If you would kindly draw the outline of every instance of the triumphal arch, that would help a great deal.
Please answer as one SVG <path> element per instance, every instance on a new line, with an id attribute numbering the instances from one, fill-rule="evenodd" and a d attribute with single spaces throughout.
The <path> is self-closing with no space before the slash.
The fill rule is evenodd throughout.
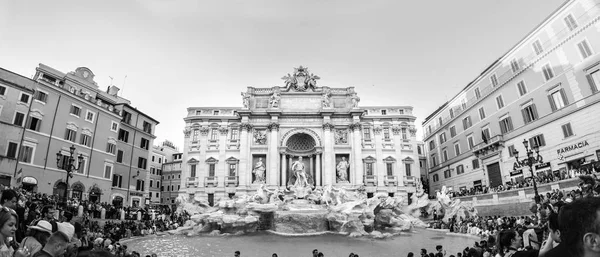
<path id="1" fill-rule="evenodd" d="M 415 181 L 419 179 L 419 162 L 415 137 L 415 117 L 410 106 L 361 106 L 359 97 L 354 87 L 332 88 L 317 84 L 320 77 L 310 72 L 307 68 L 300 66 L 282 78 L 283 82 L 277 86 L 262 88 L 249 87 L 241 95 L 241 107 L 189 107 L 185 119 L 183 159 L 180 194 L 205 199 L 211 202 L 242 193 L 253 193 L 262 185 L 272 189 L 276 188 L 284 190 L 296 186 L 306 186 L 314 188 L 331 185 L 349 190 L 364 190 L 370 195 L 381 191 L 392 195 L 406 195 L 414 192 Z"/>

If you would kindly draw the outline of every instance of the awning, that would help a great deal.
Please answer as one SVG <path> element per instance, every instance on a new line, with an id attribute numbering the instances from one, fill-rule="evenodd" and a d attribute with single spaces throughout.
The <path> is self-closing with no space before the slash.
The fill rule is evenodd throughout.
<path id="1" fill-rule="evenodd" d="M 27 184 L 37 185 L 38 183 L 37 179 L 33 177 L 27 176 L 22 179 L 22 183 Z"/>

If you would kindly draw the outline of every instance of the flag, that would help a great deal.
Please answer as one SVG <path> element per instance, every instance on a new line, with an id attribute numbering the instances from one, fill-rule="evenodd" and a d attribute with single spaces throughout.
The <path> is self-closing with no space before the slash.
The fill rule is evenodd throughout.
<path id="1" fill-rule="evenodd" d="M 22 168 L 20 168 L 17 173 L 15 179 L 16 177 L 16 183 L 17 187 L 21 185 L 22 183 L 22 177 L 23 171 L 22 173 Z"/>
<path id="2" fill-rule="evenodd" d="M 482 141 L 486 144 L 488 143 L 488 139 L 486 135 L 482 129 Z"/>

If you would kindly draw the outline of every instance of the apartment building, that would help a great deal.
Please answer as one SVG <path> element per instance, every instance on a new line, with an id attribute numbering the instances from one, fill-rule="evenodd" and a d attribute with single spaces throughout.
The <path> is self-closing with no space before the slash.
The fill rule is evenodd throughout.
<path id="1" fill-rule="evenodd" d="M 502 56 L 488 67 L 462 90 L 427 117 L 423 123 L 425 148 L 429 166 L 429 179 L 433 191 L 445 186 L 456 190 L 487 186 L 494 187 L 510 182 L 517 182 L 530 178 L 532 173 L 537 176 L 555 174 L 576 169 L 596 169 L 600 153 L 600 120 L 594 114 L 600 111 L 598 88 L 600 84 L 600 0 L 573 0 L 566 2 Z M 537 146 L 543 159 L 533 167 L 533 172 L 527 168 L 515 166 L 517 149 L 521 161 L 525 151 L 524 141 L 528 147 Z"/>
<path id="2" fill-rule="evenodd" d="M 161 191 L 162 178 L 163 168 L 163 164 L 172 161 L 173 157 L 173 154 L 177 152 L 177 149 L 171 141 L 165 140 L 159 145 L 153 146 L 151 159 L 150 166 L 149 187 L 150 201 L 153 204 L 161 204 L 162 195 L 160 195 Z"/>
<path id="3" fill-rule="evenodd" d="M 169 204 L 174 210 L 176 207 L 176 199 L 178 196 L 180 190 L 182 190 L 181 185 L 182 163 L 183 153 L 180 152 L 172 154 L 172 158 L 163 164 L 162 179 L 162 183 L 160 188 L 161 192 L 161 204 Z"/>

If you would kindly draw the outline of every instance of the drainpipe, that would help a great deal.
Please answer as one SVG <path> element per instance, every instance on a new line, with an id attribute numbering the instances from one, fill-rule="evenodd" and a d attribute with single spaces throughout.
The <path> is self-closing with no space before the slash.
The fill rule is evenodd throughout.
<path id="1" fill-rule="evenodd" d="M 37 90 L 33 89 L 33 93 L 30 99 L 30 103 L 29 104 L 27 113 L 24 119 L 24 123 L 21 135 L 20 143 L 19 144 L 19 148 L 17 152 L 16 164 L 15 165 L 13 178 L 16 178 L 16 175 L 19 162 L 21 155 L 22 144 L 23 144 L 25 132 L 26 130 L 27 122 L 30 116 L 31 107 L 33 104 L 36 91 Z"/>

